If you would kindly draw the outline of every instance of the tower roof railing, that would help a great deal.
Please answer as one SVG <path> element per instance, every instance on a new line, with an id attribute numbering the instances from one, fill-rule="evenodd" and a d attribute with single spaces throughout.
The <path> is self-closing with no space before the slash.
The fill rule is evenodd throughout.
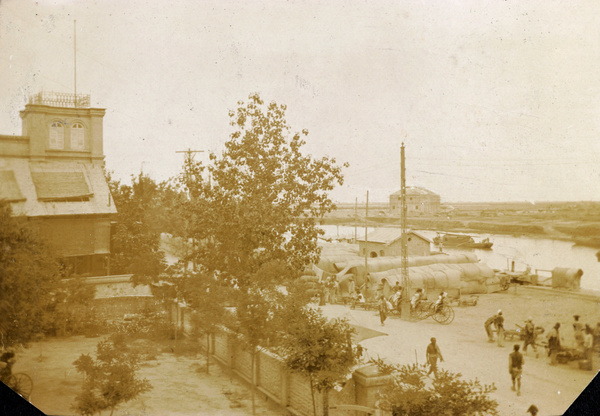
<path id="1" fill-rule="evenodd" d="M 56 92 L 40 92 L 29 97 L 29 104 L 45 105 L 49 106 L 58 107 L 81 108 L 90 108 L 91 96 L 88 94 L 79 94 Z"/>

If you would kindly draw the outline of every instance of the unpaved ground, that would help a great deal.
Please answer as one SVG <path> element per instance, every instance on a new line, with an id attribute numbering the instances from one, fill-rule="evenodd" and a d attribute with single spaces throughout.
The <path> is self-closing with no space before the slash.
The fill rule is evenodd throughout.
<path id="1" fill-rule="evenodd" d="M 213 360 L 208 376 L 205 370 L 205 357 L 201 356 L 179 355 L 161 352 L 164 347 L 156 345 L 156 359 L 143 362 L 139 375 L 148 379 L 153 387 L 150 391 L 117 409 L 113 416 L 126 415 L 193 415 L 208 416 L 216 415 L 246 416 L 252 414 L 250 389 L 234 378 L 228 377 Z M 71 337 L 69 338 L 56 338 L 32 344 L 30 348 L 18 354 L 18 360 L 14 368 L 15 372 L 26 372 L 34 379 L 34 386 L 31 401 L 34 405 L 47 414 L 74 415 L 71 406 L 83 380 L 82 376 L 76 372 L 72 363 L 83 353 L 94 353 L 100 338 Z M 269 416 L 282 415 L 281 411 L 271 408 L 269 403 L 257 394 L 256 401 L 256 414 Z"/>
<path id="2" fill-rule="evenodd" d="M 510 388 L 511 384 L 508 369 L 508 356 L 515 342 L 506 341 L 504 349 L 489 343 L 482 323 L 501 307 L 505 316 L 505 329 L 516 329 L 516 324 L 523 325 L 526 318 L 532 316 L 535 323 L 549 330 L 556 322 L 561 322 L 563 344 L 573 344 L 572 315 L 576 313 L 580 315 L 583 322 L 593 324 L 600 321 L 600 309 L 597 302 L 563 297 L 552 293 L 541 293 L 534 290 L 519 288 L 516 295 L 512 289 L 505 293 L 480 296 L 478 305 L 474 307 L 455 307 L 456 317 L 450 325 L 440 325 L 430 318 L 420 322 L 406 322 L 396 318 L 388 318 L 383 328 L 380 324 L 378 314 L 372 311 L 353 310 L 341 305 L 327 305 L 322 307 L 327 316 L 344 316 L 353 323 L 388 333 L 389 335 L 363 341 L 361 345 L 367 348 L 367 356 L 385 358 L 394 363 L 414 363 L 416 358 L 420 364 L 425 364 L 425 351 L 431 337 L 436 337 L 445 360 L 440 366 L 450 371 L 462 373 L 466 379 L 477 379 L 486 384 L 494 383 L 498 390 L 492 395 L 499 403 L 500 416 L 523 415 L 531 404 L 536 404 L 540 411 L 540 416 L 562 414 L 593 378 L 595 371 L 583 371 L 578 369 L 576 361 L 567 365 L 549 366 L 546 361 L 545 350 L 540 349 L 540 357 L 536 358 L 531 349 L 525 359 L 522 383 L 522 396 L 518 397 Z M 596 358 L 595 369 L 599 365 Z"/>

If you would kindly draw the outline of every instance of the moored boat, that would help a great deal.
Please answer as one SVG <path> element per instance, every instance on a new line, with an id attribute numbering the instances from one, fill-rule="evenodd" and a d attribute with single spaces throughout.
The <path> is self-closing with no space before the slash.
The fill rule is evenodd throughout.
<path id="1" fill-rule="evenodd" d="M 471 236 L 463 234 L 444 233 L 443 235 L 438 234 L 433 240 L 434 244 L 445 247 L 465 248 L 492 249 L 493 243 L 487 238 L 478 242 L 475 241 Z"/>

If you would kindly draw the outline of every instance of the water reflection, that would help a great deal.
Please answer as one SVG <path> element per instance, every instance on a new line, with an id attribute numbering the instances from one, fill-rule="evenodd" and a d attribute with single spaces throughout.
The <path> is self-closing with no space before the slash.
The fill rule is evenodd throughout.
<path id="1" fill-rule="evenodd" d="M 550 270 L 556 267 L 581 268 L 584 272 L 581 282 L 581 288 L 600 290 L 600 264 L 597 260 L 596 255 L 597 249 L 586 247 L 574 246 L 571 242 L 542 238 L 516 237 L 504 235 L 468 233 L 477 240 L 487 238 L 494 243 L 492 250 L 466 249 L 459 249 L 445 248 L 444 251 L 450 254 L 468 251 L 476 254 L 481 261 L 496 269 L 505 269 L 510 268 L 511 263 L 515 261 L 515 270 L 523 270 L 529 265 L 531 269 Z M 326 225 L 321 227 L 325 232 L 327 238 L 353 238 L 355 234 L 355 227 L 347 226 Z M 436 236 L 436 231 L 422 230 L 415 230 L 431 239 Z M 356 233 L 360 236 L 364 236 L 364 227 L 357 227 Z M 540 271 L 540 275 L 549 275 L 549 273 Z M 432 245 L 432 250 L 438 249 Z"/>

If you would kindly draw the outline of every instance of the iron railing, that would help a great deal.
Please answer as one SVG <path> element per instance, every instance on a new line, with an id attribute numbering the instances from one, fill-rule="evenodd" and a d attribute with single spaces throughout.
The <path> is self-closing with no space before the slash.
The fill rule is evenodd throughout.
<path id="1" fill-rule="evenodd" d="M 56 92 L 40 92 L 29 97 L 29 104 L 34 104 L 58 107 L 83 108 L 89 108 L 91 100 L 90 95 Z"/>

